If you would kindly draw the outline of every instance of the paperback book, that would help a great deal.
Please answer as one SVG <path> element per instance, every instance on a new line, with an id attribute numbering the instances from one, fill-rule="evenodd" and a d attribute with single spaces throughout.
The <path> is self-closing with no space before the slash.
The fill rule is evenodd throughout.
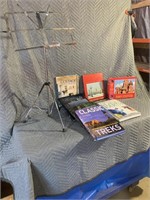
<path id="1" fill-rule="evenodd" d="M 98 105 L 93 105 L 75 111 L 76 114 L 81 122 L 85 128 L 90 134 L 93 137 L 94 141 L 102 140 L 103 139 L 125 133 L 125 131 L 124 129 L 114 117 L 105 109 L 102 106 Z"/>
<path id="2" fill-rule="evenodd" d="M 57 93 L 57 97 L 59 98 L 75 95 L 79 94 L 79 76 L 77 75 L 68 75 L 66 76 L 59 76 L 55 78 L 56 88 Z"/>
<path id="3" fill-rule="evenodd" d="M 120 122 L 133 118 L 140 116 L 141 116 L 141 113 L 133 108 L 125 104 L 118 100 L 116 100 L 112 99 L 114 100 L 109 100 L 102 102 L 97 102 L 98 104 L 102 106 L 106 109 L 107 109 L 109 113 L 113 116 Z"/>
<path id="4" fill-rule="evenodd" d="M 95 101 L 97 100 L 104 99 L 104 94 L 103 75 L 102 73 L 97 73 L 95 74 L 85 74 L 82 76 L 83 80 L 83 85 L 85 97 L 86 99 L 87 97 L 88 101 Z"/>
<path id="5" fill-rule="evenodd" d="M 133 98 L 135 97 L 136 81 L 136 77 L 134 76 L 124 76 L 126 77 L 121 77 L 109 78 L 108 81 L 108 98 L 111 99 L 118 99 L 129 98 Z"/>

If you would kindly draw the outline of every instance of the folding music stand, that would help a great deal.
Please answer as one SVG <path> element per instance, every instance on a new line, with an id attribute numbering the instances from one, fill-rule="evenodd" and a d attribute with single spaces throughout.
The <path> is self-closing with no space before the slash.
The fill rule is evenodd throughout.
<path id="1" fill-rule="evenodd" d="M 11 30 L 9 27 L 8 16 L 6 15 L 10 15 L 17 14 L 18 12 L 9 12 L 4 14 L 4 17 L 6 22 L 7 30 L 2 32 L 8 33 L 13 43 L 12 33 L 11 35 L 12 32 L 23 31 L 40 30 L 44 39 L 44 43 L 43 45 L 27 47 L 27 48 L 16 49 L 15 51 L 19 51 L 30 50 L 34 49 L 43 48 L 44 50 L 44 62 L 46 73 L 46 80 L 41 87 L 41 88 L 36 97 L 33 103 L 25 115 L 26 116 L 21 117 L 21 121 L 23 122 L 27 122 L 28 121 L 30 112 L 31 112 L 35 105 L 37 101 L 45 86 L 47 86 L 48 87 L 52 97 L 53 101 L 51 107 L 51 109 L 48 109 L 48 115 L 49 117 L 52 113 L 54 105 L 55 105 L 61 122 L 62 127 L 62 131 L 65 131 L 65 127 L 61 116 L 57 102 L 55 96 L 54 92 L 51 86 L 51 84 L 48 80 L 48 69 L 46 55 L 46 51 L 49 49 L 53 48 L 57 48 L 61 46 L 62 45 L 74 45 L 77 43 L 73 41 L 73 37 L 71 34 L 71 37 L 72 41 L 61 44 L 59 42 L 55 42 L 51 44 L 49 44 L 45 31 L 46 29 L 44 28 L 45 26 L 48 15 L 54 12 L 49 12 L 50 5 L 49 7 L 48 5 L 47 11 L 38 11 L 36 12 L 32 11 L 28 11 L 24 10 L 24 8 L 17 3 L 17 5 L 22 11 L 20 12 L 19 13 L 24 14 L 35 26 L 36 24 L 36 29 L 29 29 Z M 73 28 L 53 28 L 51 29 L 47 29 L 50 30 L 59 31 L 64 30 L 68 31 L 67 30 L 71 31 L 75 29 Z M 36 17 L 37 23 L 30 17 L 29 13 L 35 13 Z M 45 13 L 46 16 L 43 24 L 40 14 L 42 13 Z"/>

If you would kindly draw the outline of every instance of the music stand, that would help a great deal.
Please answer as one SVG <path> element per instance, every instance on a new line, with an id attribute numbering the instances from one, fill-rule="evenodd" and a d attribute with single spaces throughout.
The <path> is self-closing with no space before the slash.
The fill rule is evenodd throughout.
<path id="1" fill-rule="evenodd" d="M 31 112 L 35 105 L 37 101 L 45 86 L 47 86 L 48 87 L 52 97 L 53 101 L 51 107 L 51 109 L 48 109 L 48 115 L 49 117 L 52 113 L 54 105 L 55 105 L 61 122 L 62 127 L 62 131 L 65 131 L 65 127 L 61 116 L 57 102 L 55 96 L 53 89 L 52 89 L 50 81 L 48 81 L 48 68 L 47 64 L 46 53 L 47 49 L 56 48 L 60 47 L 62 45 L 74 45 L 77 43 L 73 41 L 73 37 L 71 34 L 71 37 L 72 41 L 61 44 L 59 42 L 55 42 L 51 44 L 49 44 L 45 31 L 46 30 L 44 27 L 46 23 L 47 18 L 49 14 L 50 13 L 54 13 L 48 11 L 50 6 L 48 6 L 47 11 L 38 11 L 36 12 L 32 11 L 28 11 L 24 10 L 22 6 L 20 6 L 17 2 L 17 6 L 22 9 L 22 12 L 18 12 L 24 14 L 32 23 L 36 25 L 36 29 L 26 29 L 18 30 L 19 31 L 25 31 L 36 30 L 40 30 L 44 39 L 44 43 L 43 45 L 27 47 L 27 48 L 16 49 L 15 51 L 19 51 L 30 50 L 34 49 L 43 48 L 44 50 L 44 62 L 46 73 L 46 80 L 41 87 L 41 88 L 36 97 L 30 108 L 28 110 L 25 116 L 23 116 L 23 120 L 21 117 L 21 121 L 23 122 L 27 122 L 28 121 L 30 112 Z M 17 32 L 17 30 L 13 30 L 10 29 L 7 15 L 13 15 L 14 13 L 14 12 L 7 12 L 9 13 L 5 13 L 4 17 L 6 22 L 7 30 L 8 31 L 2 31 L 8 33 L 11 37 L 12 43 L 13 41 L 12 34 L 10 33 L 15 32 Z M 52 28 L 51 30 L 57 31 L 66 30 L 74 30 L 74 28 Z M 31 13 L 35 13 L 36 15 L 37 25 L 35 22 L 29 15 Z M 43 24 L 40 14 L 45 12 L 46 16 Z M 15 12 L 15 14 L 17 14 L 17 12 Z M 40 109 L 39 106 L 38 108 Z"/>

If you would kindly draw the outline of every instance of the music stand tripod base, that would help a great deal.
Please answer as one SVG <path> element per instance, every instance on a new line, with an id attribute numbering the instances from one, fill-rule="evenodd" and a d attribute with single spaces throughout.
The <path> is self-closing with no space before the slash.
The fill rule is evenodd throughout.
<path id="1" fill-rule="evenodd" d="M 24 118 L 25 119 L 21 121 L 25 123 L 28 121 L 30 112 L 31 112 L 35 105 L 37 100 L 38 100 L 39 97 L 45 86 L 48 86 L 50 90 L 51 94 L 53 98 L 53 102 L 51 106 L 50 113 L 48 109 L 47 113 L 49 117 L 52 113 L 54 106 L 55 105 L 59 116 L 62 127 L 62 131 L 65 132 L 66 130 L 66 129 L 63 122 L 59 109 L 57 102 L 54 96 L 53 90 L 50 85 L 50 82 L 45 82 L 42 86 L 39 92 L 38 93 L 38 94 L 32 105 L 29 109 L 27 113 Z"/>

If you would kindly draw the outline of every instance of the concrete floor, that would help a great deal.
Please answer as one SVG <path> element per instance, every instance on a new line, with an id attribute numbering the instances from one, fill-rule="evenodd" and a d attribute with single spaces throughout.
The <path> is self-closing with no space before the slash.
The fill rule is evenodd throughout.
<path id="1" fill-rule="evenodd" d="M 111 200 L 150 200 L 150 178 L 145 178 L 141 180 L 140 180 L 139 184 L 132 190 L 134 191 L 129 192 L 129 189 L 127 188 L 121 191 L 117 194 L 110 198 L 108 199 Z"/>
<path id="2" fill-rule="evenodd" d="M 131 192 L 130 193 L 128 189 L 123 189 L 125 190 L 121 191 L 117 194 L 110 198 L 108 199 L 111 200 L 150 200 L 150 178 L 145 178 L 143 179 L 139 182 L 139 184 L 134 188 L 135 189 Z M 11 195 L 9 196 L 2 199 L 3 200 L 13 200 L 13 196 Z"/>

